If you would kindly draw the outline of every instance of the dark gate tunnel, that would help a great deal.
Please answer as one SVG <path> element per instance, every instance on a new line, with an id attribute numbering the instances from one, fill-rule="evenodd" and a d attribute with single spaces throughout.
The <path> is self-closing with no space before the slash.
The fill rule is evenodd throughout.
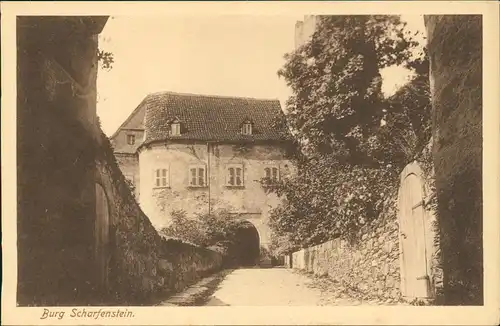
<path id="1" fill-rule="evenodd" d="M 257 230 L 253 224 L 247 221 L 242 221 L 235 233 L 234 246 L 234 255 L 236 262 L 237 266 L 247 267 L 254 266 L 258 264 L 260 255 L 260 238 Z"/>

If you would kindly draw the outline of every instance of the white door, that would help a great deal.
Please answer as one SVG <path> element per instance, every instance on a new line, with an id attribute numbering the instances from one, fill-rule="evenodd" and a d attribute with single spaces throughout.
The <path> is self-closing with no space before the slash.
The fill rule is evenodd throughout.
<path id="1" fill-rule="evenodd" d="M 414 174 L 408 174 L 402 181 L 400 192 L 400 219 L 399 217 L 400 225 L 402 257 L 402 292 L 405 297 L 414 298 L 425 298 L 429 296 L 429 278 L 427 268 L 426 254 L 425 227 L 424 221 L 425 217 L 425 209 L 423 203 L 424 194 L 423 191 L 423 182 L 420 177 Z"/>

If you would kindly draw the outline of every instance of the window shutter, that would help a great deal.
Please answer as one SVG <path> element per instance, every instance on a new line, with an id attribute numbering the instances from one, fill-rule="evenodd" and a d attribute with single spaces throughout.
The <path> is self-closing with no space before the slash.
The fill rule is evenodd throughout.
<path id="1" fill-rule="evenodd" d="M 243 164 L 241 164 L 241 185 L 244 186 L 245 184 L 245 166 L 244 168 Z"/>
<path id="2" fill-rule="evenodd" d="M 205 186 L 205 179 L 204 181 L 205 177 L 204 168 L 200 167 L 199 169 L 198 167 L 198 185 L 201 186 Z"/>
<path id="3" fill-rule="evenodd" d="M 238 168 L 235 168 L 235 185 L 239 186 L 240 184 L 241 186 L 241 170 L 238 166 Z"/>
<path id="4" fill-rule="evenodd" d="M 153 181 L 154 187 L 158 187 L 159 185 L 159 169 L 153 169 Z"/>
<path id="5" fill-rule="evenodd" d="M 189 183 L 191 186 L 195 186 L 196 184 L 196 169 L 191 167 L 189 170 Z"/>
<path id="6" fill-rule="evenodd" d="M 235 183 L 235 171 L 234 167 L 230 167 L 228 170 L 229 176 L 229 180 L 228 184 L 230 185 L 234 185 Z"/>

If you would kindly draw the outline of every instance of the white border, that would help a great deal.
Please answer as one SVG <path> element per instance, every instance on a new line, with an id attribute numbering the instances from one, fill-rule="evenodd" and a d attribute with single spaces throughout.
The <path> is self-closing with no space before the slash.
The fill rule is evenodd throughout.
<path id="1" fill-rule="evenodd" d="M 2 22 L 2 108 L 1 112 L 2 140 L 2 224 L 3 270 L 2 295 L 2 323 L 9 325 L 78 325 L 83 324 L 94 325 L 105 324 L 114 325 L 219 324 L 232 325 L 236 324 L 273 325 L 296 324 L 359 324 L 411 325 L 493 325 L 499 323 L 499 267 L 500 263 L 499 246 L 500 215 L 498 207 L 499 189 L 499 132 L 500 128 L 498 91 L 499 87 L 499 24 L 498 20 L 499 8 L 495 1 L 442 2 L 417 1 L 404 2 L 343 2 L 196 2 L 143 3 L 135 2 L 70 2 L 1 2 Z M 142 308 L 129 307 L 136 316 L 131 319 L 114 319 L 88 320 L 65 318 L 61 320 L 40 320 L 43 308 L 16 308 L 15 300 L 17 272 L 16 235 L 16 132 L 16 81 L 15 15 L 170 15 L 210 15 L 233 14 L 258 15 L 321 14 L 483 14 L 484 51 L 483 90 L 483 118 L 484 152 L 483 156 L 484 224 L 484 259 L 485 306 L 481 307 L 202 307 L 198 308 L 146 307 Z M 72 308 L 63 308 L 68 316 Z"/>

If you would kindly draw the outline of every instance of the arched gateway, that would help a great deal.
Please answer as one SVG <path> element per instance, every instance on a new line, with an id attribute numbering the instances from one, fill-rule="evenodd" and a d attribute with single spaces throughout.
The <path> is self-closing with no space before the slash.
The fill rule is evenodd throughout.
<path id="1" fill-rule="evenodd" d="M 238 265 L 243 266 L 253 266 L 259 264 L 260 260 L 260 239 L 258 231 L 254 225 L 250 221 L 243 220 L 239 222 L 239 226 L 234 237 L 235 245 L 235 249 L 234 253 L 237 260 Z"/>
<path id="2" fill-rule="evenodd" d="M 244 265 L 250 265 L 271 266 L 271 258 L 267 256 L 267 250 L 269 246 L 270 238 L 269 240 L 270 230 L 265 220 L 260 213 L 240 213 L 238 214 L 234 214 L 234 218 L 239 220 L 241 224 L 241 229 L 238 230 L 236 237 L 242 245 L 241 257 L 248 257 L 247 261 L 249 262 L 253 260 L 256 263 L 250 264 L 241 264 Z"/>

